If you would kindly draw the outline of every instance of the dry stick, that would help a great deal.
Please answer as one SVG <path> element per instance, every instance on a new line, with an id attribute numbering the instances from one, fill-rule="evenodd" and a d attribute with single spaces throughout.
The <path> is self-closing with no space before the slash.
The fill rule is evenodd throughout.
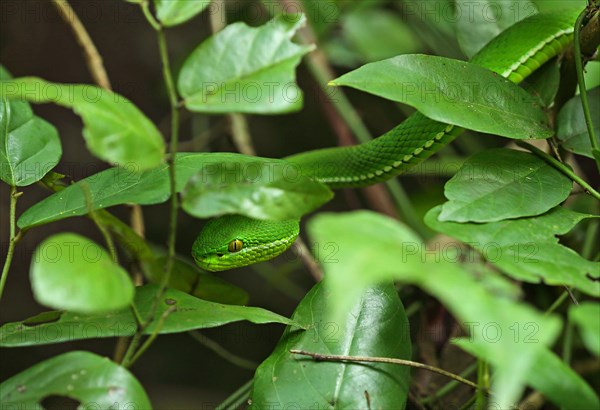
<path id="1" fill-rule="evenodd" d="M 87 67 L 94 81 L 98 86 L 107 90 L 112 91 L 112 87 L 105 68 L 103 64 L 103 60 L 94 43 L 81 21 L 67 0 L 52 0 L 52 2 L 63 19 L 71 28 L 77 41 L 80 45 L 83 51 Z M 143 211 L 139 204 L 132 205 L 131 220 L 132 228 L 140 237 L 144 237 L 144 228 Z M 128 339 L 127 337 L 120 337 L 117 342 L 115 349 L 114 358 L 118 363 L 122 358 L 126 348 Z M 137 287 L 143 284 L 143 277 L 140 269 L 133 269 L 133 277 L 134 283 Z"/>
<path id="2" fill-rule="evenodd" d="M 96 84 L 105 89 L 111 90 L 111 85 L 105 69 L 103 65 L 103 61 L 99 53 L 87 31 L 70 5 L 67 0 L 52 0 L 55 7 L 63 19 L 71 28 L 78 42 L 83 50 L 87 66 Z"/>
<path id="3" fill-rule="evenodd" d="M 342 355 L 334 355 L 314 353 L 301 350 L 292 349 L 288 352 L 295 354 L 309 356 L 318 361 L 332 361 L 337 362 L 341 361 L 360 362 L 369 362 L 393 364 L 419 368 L 434 372 L 450 378 L 476 389 L 480 389 L 478 385 L 460 376 L 436 367 L 412 361 L 400 359 L 383 357 L 348 356 Z"/>

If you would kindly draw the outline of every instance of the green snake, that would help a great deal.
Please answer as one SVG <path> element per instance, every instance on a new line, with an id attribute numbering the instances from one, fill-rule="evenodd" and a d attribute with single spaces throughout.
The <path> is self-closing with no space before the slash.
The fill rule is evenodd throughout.
<path id="1" fill-rule="evenodd" d="M 339 147 L 315 150 L 284 158 L 305 173 L 332 188 L 361 187 L 377 183 L 399 175 L 427 158 L 455 139 L 464 129 L 457 126 L 438 122 L 417 112 L 388 132 L 368 143 L 347 147 Z M 196 262 L 201 268 L 211 271 L 218 271 L 245 266 L 273 258 L 288 249 L 299 235 L 299 220 L 274 221 L 258 220 L 239 215 L 226 215 L 209 221 L 201 231 L 193 246 L 192 254 Z M 574 25 L 578 12 L 571 10 L 558 13 L 536 14 L 513 25 L 492 40 L 471 59 L 471 63 L 491 70 L 518 84 L 542 65 L 562 52 L 571 43 Z"/>

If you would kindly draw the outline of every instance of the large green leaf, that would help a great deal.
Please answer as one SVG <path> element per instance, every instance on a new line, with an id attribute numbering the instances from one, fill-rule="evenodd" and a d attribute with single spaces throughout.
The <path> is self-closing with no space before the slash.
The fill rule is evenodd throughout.
<path id="1" fill-rule="evenodd" d="M 18 220 L 18 227 L 23 228 L 43 224 L 69 217 L 84 215 L 89 212 L 90 206 L 86 200 L 84 184 L 88 187 L 92 209 L 99 209 L 126 203 L 134 203 L 145 205 L 161 203 L 167 200 L 170 194 L 168 167 L 165 163 L 157 168 L 139 173 L 136 168 L 115 167 L 103 171 L 77 182 L 54 194 L 25 211 Z M 243 167 L 248 163 L 255 163 L 259 158 L 230 153 L 178 153 L 176 157 L 176 189 L 179 193 L 191 177 L 205 167 Z"/>
<path id="2" fill-rule="evenodd" d="M 403 366 L 377 363 L 340 363 L 315 361 L 310 358 L 289 354 L 290 348 L 319 353 L 364 356 L 381 356 L 404 359 L 411 359 L 411 348 L 407 317 L 393 285 L 389 283 L 371 288 L 362 297 L 356 300 L 340 321 L 330 321 L 326 305 L 333 301 L 330 294 L 321 283 L 314 286 L 297 307 L 292 318 L 308 327 L 306 331 L 288 327 L 274 351 L 261 365 L 256 372 L 251 396 L 252 408 L 263 409 L 268 406 L 283 407 L 292 402 L 296 408 L 332 408 L 349 409 L 368 408 L 367 394 L 372 408 L 385 409 L 404 409 L 408 393 L 409 369 Z"/>
<path id="3" fill-rule="evenodd" d="M 332 191 L 325 185 L 302 175 L 300 169 L 289 163 L 270 160 L 258 160 L 241 165 L 232 167 L 224 163 L 205 167 L 190 179 L 184 190 L 182 208 L 196 217 L 204 218 L 226 214 L 239 214 L 258 219 L 283 220 L 297 218 L 321 206 L 333 197 Z"/>
<path id="4" fill-rule="evenodd" d="M 452 342 L 470 353 L 495 365 L 497 374 L 493 377 L 498 377 L 498 372 L 509 379 L 511 373 L 516 370 L 523 370 L 527 384 L 542 394 L 551 401 L 565 409 L 582 410 L 596 409 L 600 407 L 600 402 L 597 395 L 584 379 L 547 348 L 543 348 L 536 350 L 534 358 L 527 358 L 531 364 L 528 368 L 522 369 L 509 368 L 502 357 L 495 354 L 493 350 L 489 349 L 490 345 L 482 342 L 463 339 L 457 339 Z M 530 331 L 529 335 L 523 334 L 516 336 L 529 339 L 529 343 L 537 343 L 528 336 L 534 333 Z M 509 336 L 515 338 L 516 332 Z M 535 330 L 535 327 L 530 327 L 530 330 Z M 495 402 L 493 397 L 491 402 Z M 527 404 L 523 407 L 527 408 Z"/>
<path id="5" fill-rule="evenodd" d="M 429 249 L 406 227 L 391 219 L 374 213 L 361 211 L 345 214 L 320 214 L 309 222 L 308 229 L 312 239 L 319 243 L 335 243 L 338 249 L 334 263 L 321 262 L 325 272 L 325 284 L 331 293 L 330 305 L 337 312 L 344 312 L 359 295 L 375 283 L 383 282 L 393 279 L 419 286 L 440 300 L 470 334 L 471 339 L 484 343 L 490 354 L 501 359 L 505 365 L 495 381 L 493 392 L 500 408 L 505 408 L 517 398 L 526 384 L 527 369 L 534 365 L 533 361 L 538 350 L 551 344 L 557 338 L 560 328 L 560 319 L 552 315 L 545 316 L 530 307 L 496 292 L 492 292 L 477 278 L 463 269 L 457 263 L 462 257 L 451 249 Z M 515 331 L 531 337 L 512 337 Z"/>
<path id="6" fill-rule="evenodd" d="M 334 80 L 329 84 L 348 86 L 386 98 L 413 106 L 425 115 L 435 120 L 482 132 L 518 139 L 537 138 L 549 138 L 552 134 L 546 115 L 535 99 L 524 90 L 506 79 L 491 71 L 469 63 L 441 57 L 414 54 L 400 56 L 365 65 Z"/>
<path id="7" fill-rule="evenodd" d="M 111 163 L 134 168 L 139 171 L 156 167 L 162 163 L 165 150 L 164 142 L 160 133 L 153 123 L 131 102 L 124 97 L 112 92 L 92 85 L 51 83 L 35 77 L 26 77 L 0 83 L 2 98 L 26 100 L 37 103 L 54 103 L 71 108 L 82 118 L 84 124 L 83 135 L 91 152 L 98 157 Z"/>
<path id="8" fill-rule="evenodd" d="M 91 240 L 72 233 L 62 233 L 51 236 L 41 243 L 34 253 L 31 266 L 31 279 L 34 296 L 39 303 L 52 308 L 84 313 L 97 313 L 117 310 L 126 307 L 132 302 L 134 294 L 134 287 L 127 272 L 113 261 L 107 251 Z"/>
<path id="9" fill-rule="evenodd" d="M 62 149 L 57 130 L 49 123 L 43 119 L 34 115 L 28 103 L 21 101 L 7 101 L 2 94 L 0 101 L 0 179 L 10 185 L 17 186 L 26 186 L 38 181 L 58 163 L 62 154 Z M 10 74 L 4 67 L 0 65 L 0 81 L 7 81 L 12 78 Z"/>
<path id="10" fill-rule="evenodd" d="M 572 189 L 572 181 L 563 174 L 535 155 L 526 152 L 504 149 L 489 149 L 474 155 L 463 164 L 455 176 L 445 184 L 445 195 L 450 201 L 442 205 L 442 211 L 439 217 L 439 221 L 472 222 L 492 222 L 507 219 L 541 214 L 563 202 L 569 195 Z"/>
<path id="11" fill-rule="evenodd" d="M 477 53 L 482 47 L 508 27 L 520 20 L 537 13 L 537 9 L 534 3 L 528 0 L 486 0 L 474 2 L 467 0 L 455 0 L 457 24 L 456 23 L 457 37 L 458 41 L 461 48 L 466 55 L 470 57 Z"/>
<path id="12" fill-rule="evenodd" d="M 535 283 L 542 281 L 548 285 L 572 286 L 592 296 L 600 296 L 600 263 L 588 261 L 572 250 L 558 243 L 557 235 L 565 234 L 580 221 L 595 216 L 571 211 L 565 208 L 557 207 L 540 216 L 480 224 L 475 223 L 440 222 L 441 205 L 429 211 L 425 217 L 426 224 L 434 230 L 456 238 L 478 250 L 490 262 L 515 279 Z"/>
<path id="13" fill-rule="evenodd" d="M 583 342 L 587 349 L 600 358 L 600 304 L 592 302 L 583 302 L 576 306 L 572 306 L 569 310 L 569 317 L 579 328 Z"/>
<path id="14" fill-rule="evenodd" d="M 73 340 L 125 336 L 132 336 L 136 330 L 136 323 L 130 308 L 107 314 L 93 314 L 87 315 L 68 312 L 46 312 L 20 322 L 7 323 L 0 327 L 0 346 L 8 347 L 58 343 Z M 222 304 L 206 301 L 173 289 L 168 289 L 159 302 L 155 317 L 167 316 L 158 333 L 162 334 L 177 333 L 195 329 L 218 327 L 229 323 L 246 320 L 256 324 L 277 323 L 301 327 L 297 322 L 261 308 Z M 141 317 L 148 317 L 153 305 L 158 287 L 157 285 L 146 285 L 137 288 L 134 303 Z M 145 334 L 152 334 L 156 329 L 157 323 L 155 319 L 145 330 Z"/>
<path id="15" fill-rule="evenodd" d="M 590 139 L 586 125 L 581 100 L 581 96 L 577 95 L 569 100 L 562 108 L 559 113 L 557 119 L 557 136 L 562 141 L 561 146 L 567 150 L 593 159 Z M 588 97 L 590 112 L 594 126 L 596 136 L 600 136 L 600 86 L 588 91 Z"/>
<path id="16" fill-rule="evenodd" d="M 233 112 L 254 113 L 280 113 L 298 110 L 302 107 L 302 92 L 294 81 L 295 77 L 294 70 L 303 55 L 312 50 L 314 46 L 300 46 L 289 40 L 305 21 L 304 15 L 279 15 L 266 24 L 256 28 L 250 27 L 243 23 L 233 23 L 198 46 L 185 61 L 178 78 L 178 91 L 184 98 L 184 105 L 191 111 L 219 113 Z"/>
<path id="17" fill-rule="evenodd" d="M 46 408 L 41 405 L 43 400 L 53 396 L 66 397 L 80 401 L 79 408 L 96 409 L 112 408 L 151 409 L 151 404 L 142 386 L 129 371 L 108 359 L 89 352 L 75 351 L 62 354 L 37 364 L 3 382 L 0 386 L 0 400 L 5 408 L 26 409 L 39 409 Z"/>
<path id="18" fill-rule="evenodd" d="M 200 13 L 210 4 L 211 0 L 154 0 L 157 16 L 162 25 L 169 27 L 184 23 Z M 225 7 L 223 3 L 219 7 Z"/>

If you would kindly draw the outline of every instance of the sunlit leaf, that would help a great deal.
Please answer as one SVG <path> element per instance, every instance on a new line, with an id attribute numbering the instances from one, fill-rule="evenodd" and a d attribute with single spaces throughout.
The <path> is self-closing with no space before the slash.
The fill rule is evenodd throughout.
<path id="1" fill-rule="evenodd" d="M 396 221 L 375 213 L 362 211 L 344 214 L 320 214 L 309 222 L 308 229 L 312 239 L 321 244 L 333 243 L 338 247 L 334 263 L 321 262 L 325 272 L 325 285 L 331 293 L 330 307 L 340 316 L 370 286 L 393 279 L 418 286 L 438 299 L 456 318 L 472 339 L 486 345 L 487 353 L 502 361 L 504 366 L 494 380 L 494 393 L 500 408 L 504 408 L 518 397 L 524 389 L 528 369 L 533 366 L 536 352 L 545 346 L 549 346 L 557 337 L 560 329 L 560 319 L 552 315 L 545 316 L 531 307 L 501 295 L 489 291 L 473 276 L 460 267 L 461 256 L 455 248 L 429 249 L 407 228 Z M 516 331 L 526 333 L 530 338 L 508 337 Z"/>
<path id="2" fill-rule="evenodd" d="M 211 2 L 211 0 L 154 0 L 157 16 L 162 25 L 169 27 L 184 23 L 203 11 Z M 224 8 L 224 3 L 219 6 Z"/>
<path id="3" fill-rule="evenodd" d="M 595 216 L 571 211 L 565 208 L 557 207 L 540 216 L 486 223 L 461 223 L 440 221 L 441 205 L 429 211 L 425 217 L 425 223 L 434 230 L 456 238 L 478 250 L 487 260 L 515 279 L 533 283 L 543 282 L 548 285 L 572 286 L 591 296 L 600 296 L 600 263 L 586 260 L 574 251 L 558 243 L 556 236 L 568 233 L 579 221 Z"/>
<path id="4" fill-rule="evenodd" d="M 240 22 L 231 24 L 198 46 L 185 61 L 178 78 L 178 89 L 184 100 L 184 104 L 190 111 L 218 113 L 234 112 L 253 113 L 280 113 L 298 110 L 302 105 L 302 92 L 295 82 L 295 69 L 303 55 L 310 51 L 315 47 L 295 44 L 289 40 L 306 21 L 303 15 L 286 14 L 277 17 L 262 26 L 254 28 Z"/>
<path id="5" fill-rule="evenodd" d="M 583 302 L 576 306 L 572 306 L 569 310 L 569 317 L 578 327 L 584 344 L 588 350 L 597 356 L 600 356 L 600 304 L 592 302 Z"/>
<path id="6" fill-rule="evenodd" d="M 518 139 L 537 138 L 546 138 L 552 135 L 546 115 L 534 97 L 508 80 L 491 71 L 470 63 L 441 57 L 416 54 L 399 56 L 378 62 L 367 64 L 334 80 L 329 84 L 339 86 L 348 86 L 415 107 L 423 114 L 435 120 L 482 132 Z"/>
<path id="7" fill-rule="evenodd" d="M 9 101 L 2 96 L 0 100 L 0 179 L 10 185 L 17 186 L 26 186 L 38 181 L 58 163 L 62 154 L 62 148 L 58 133 L 54 126 L 43 119 L 34 115 L 28 103 L 21 101 Z M 0 81 L 6 81 L 12 78 L 10 73 L 0 64 Z"/>
<path id="8" fill-rule="evenodd" d="M 41 304 L 56 309 L 61 309 L 84 313 L 95 313 L 113 311 L 128 306 L 134 298 L 134 287 L 127 272 L 112 260 L 107 251 L 91 240 L 72 233 L 62 233 L 51 236 L 41 243 L 34 253 L 31 268 L 31 281 L 35 299 Z"/>
<path id="9" fill-rule="evenodd" d="M 36 103 L 53 103 L 72 108 L 82 119 L 84 124 L 83 135 L 91 152 L 99 158 L 118 165 L 133 167 L 139 171 L 156 167 L 163 162 L 165 148 L 162 136 L 153 123 L 131 102 L 122 96 L 92 85 L 80 84 L 61 84 L 48 82 L 36 77 L 24 77 L 0 83 L 2 98 L 25 100 Z"/>

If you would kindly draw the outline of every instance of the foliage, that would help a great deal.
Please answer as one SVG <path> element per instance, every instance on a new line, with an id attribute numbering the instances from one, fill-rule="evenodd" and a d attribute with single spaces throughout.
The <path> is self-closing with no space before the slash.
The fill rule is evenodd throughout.
<path id="1" fill-rule="evenodd" d="M 171 153 L 166 153 L 166 135 L 133 102 L 118 93 L 88 84 L 61 84 L 34 77 L 14 77 L 0 65 L 0 180 L 10 189 L 8 250 L 0 284 L 1 299 L 14 255 L 25 233 L 68 218 L 90 217 L 106 244 L 63 230 L 40 241 L 30 261 L 30 282 L 34 300 L 50 310 L 0 326 L 0 347 L 14 348 L 118 337 L 114 360 L 82 350 L 49 357 L 1 382 L 0 399 L 9 406 L 40 408 L 49 399 L 75 400 L 82 406 L 151 408 L 150 401 L 131 367 L 160 335 L 215 328 L 246 320 L 254 325 L 286 325 L 279 342 L 257 368 L 251 384 L 225 402 L 234 407 L 250 397 L 251 408 L 292 405 L 307 408 L 405 408 L 410 400 L 428 408 L 443 408 L 445 389 L 408 367 L 389 363 L 328 362 L 290 354 L 291 349 L 331 355 L 362 356 L 422 361 L 442 367 L 455 351 L 458 372 L 477 361 L 477 388 L 466 399 L 479 409 L 518 406 L 529 387 L 561 408 L 599 408 L 599 400 L 585 365 L 600 355 L 600 264 L 596 241 L 600 195 L 589 182 L 597 174 L 592 153 L 593 131 L 584 124 L 584 110 L 590 111 L 598 134 L 600 87 L 587 90 L 589 106 L 565 84 L 574 83 L 561 58 L 549 61 L 519 86 L 490 69 L 466 61 L 500 33 L 559 2 L 538 1 L 480 1 L 470 14 L 462 13 L 473 1 L 435 1 L 437 17 L 450 12 L 455 19 L 428 19 L 410 10 L 407 2 L 302 1 L 302 13 L 280 13 L 286 2 L 253 27 L 242 21 L 231 23 L 198 44 L 186 57 L 179 48 L 180 69 L 173 78 L 164 32 L 212 12 L 210 1 L 132 0 L 127 6 L 144 16 L 156 34 L 172 114 Z M 223 114 L 235 119 L 240 113 L 268 115 L 296 112 L 306 106 L 295 70 L 305 55 L 309 72 L 323 85 L 346 86 L 412 107 L 432 119 L 466 129 L 467 137 L 450 150 L 435 146 L 437 164 L 458 163 L 449 175 L 443 172 L 445 203 L 430 198 L 443 193 L 429 181 L 407 195 L 396 189 L 392 206 L 406 211 L 412 226 L 374 212 L 320 213 L 309 220 L 306 230 L 325 278 L 304 295 L 290 318 L 260 307 L 246 306 L 253 292 L 199 269 L 185 256 L 175 254 L 179 199 L 186 214 L 198 219 L 236 213 L 267 221 L 300 218 L 333 199 L 329 186 L 299 172 L 290 161 L 232 153 L 178 151 L 179 110 L 197 119 L 202 114 Z M 75 182 L 54 171 L 67 144 L 53 125 L 35 114 L 29 103 L 51 103 L 71 109 L 82 120 L 81 132 L 90 154 L 111 166 Z M 156 246 L 110 212 L 118 205 L 150 206 L 170 201 L 170 217 L 151 222 L 170 225 L 166 247 Z M 350 102 L 342 95 L 325 106 L 338 129 L 366 130 Z M 36 182 L 52 193 L 17 214 L 17 199 Z M 291 294 L 286 263 L 255 268 Z M 437 338 L 421 338 L 431 324 L 449 329 Z M 356 68 L 334 80 L 329 64 Z M 529 48 L 531 39 L 523 35 L 514 48 Z M 578 15 L 586 2 L 577 3 L 565 16 Z M 314 276 L 320 274 L 303 253 Z M 565 299 L 579 302 L 565 308 Z M 515 149 L 514 141 L 529 152 Z"/>

